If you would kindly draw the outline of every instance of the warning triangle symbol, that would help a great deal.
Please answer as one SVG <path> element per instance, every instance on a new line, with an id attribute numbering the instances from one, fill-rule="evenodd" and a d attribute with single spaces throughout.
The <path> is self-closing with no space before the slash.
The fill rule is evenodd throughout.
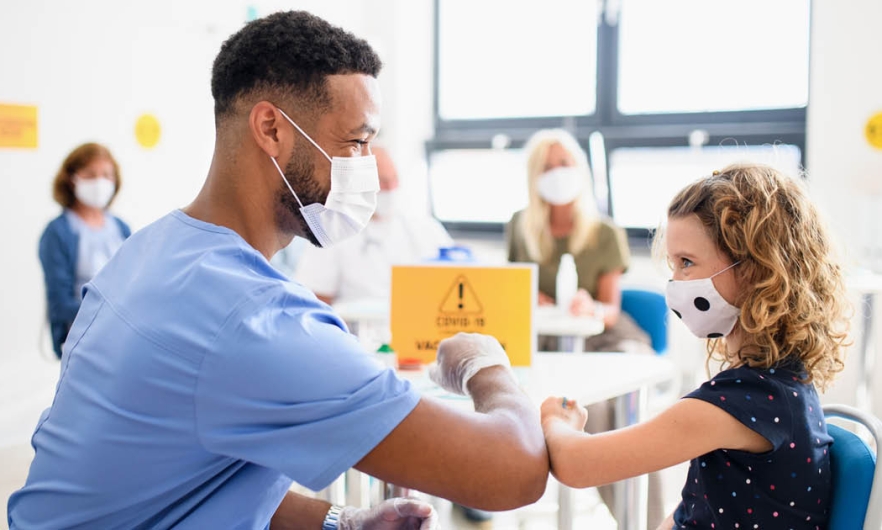
<path id="1" fill-rule="evenodd" d="M 452 314 L 479 314 L 483 312 L 483 307 L 470 284 L 464 275 L 459 275 L 451 286 L 439 309 L 441 313 Z"/>

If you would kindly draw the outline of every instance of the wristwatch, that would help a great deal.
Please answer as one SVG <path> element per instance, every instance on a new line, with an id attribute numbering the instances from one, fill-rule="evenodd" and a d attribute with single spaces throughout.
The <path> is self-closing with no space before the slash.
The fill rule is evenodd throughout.
<path id="1" fill-rule="evenodd" d="M 342 510 L 341 506 L 332 505 L 329 509 L 326 515 L 322 524 L 321 530 L 338 530 L 339 515 Z"/>

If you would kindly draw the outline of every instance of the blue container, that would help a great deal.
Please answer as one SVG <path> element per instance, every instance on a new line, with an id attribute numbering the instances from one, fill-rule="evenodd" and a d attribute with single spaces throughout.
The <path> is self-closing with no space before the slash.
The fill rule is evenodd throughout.
<path id="1" fill-rule="evenodd" d="M 449 247 L 440 247 L 438 250 L 438 256 L 434 258 L 427 260 L 429 262 L 454 262 L 467 263 L 475 261 L 474 257 L 470 248 L 465 246 L 451 246 Z"/>

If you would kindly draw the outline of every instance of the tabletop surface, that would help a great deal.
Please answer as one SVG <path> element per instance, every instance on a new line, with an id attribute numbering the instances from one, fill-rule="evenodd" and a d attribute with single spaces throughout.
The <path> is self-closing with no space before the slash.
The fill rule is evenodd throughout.
<path id="1" fill-rule="evenodd" d="M 533 366 L 514 368 L 515 373 L 526 393 L 538 404 L 550 395 L 563 396 L 577 400 L 584 405 L 599 402 L 673 379 L 677 375 L 674 362 L 665 357 L 646 354 L 608 353 L 586 353 L 580 354 L 549 352 L 541 352 L 533 356 Z M 410 380 L 422 395 L 461 404 L 470 408 L 472 403 L 469 398 L 448 393 L 429 380 L 425 369 L 417 371 L 398 371 L 401 377 Z"/>
<path id="2" fill-rule="evenodd" d="M 534 309 L 534 325 L 537 334 L 546 335 L 584 337 L 588 337 L 603 333 L 604 325 L 600 319 L 586 316 L 574 316 L 568 312 L 556 306 L 539 306 Z"/>

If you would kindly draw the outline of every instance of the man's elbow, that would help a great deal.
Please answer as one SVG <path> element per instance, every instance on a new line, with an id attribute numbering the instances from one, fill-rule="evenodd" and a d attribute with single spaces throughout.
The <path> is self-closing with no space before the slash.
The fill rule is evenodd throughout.
<path id="1" fill-rule="evenodd" d="M 493 501 L 494 506 L 489 506 L 483 509 L 495 511 L 511 510 L 537 502 L 545 493 L 548 480 L 549 467 L 547 452 L 543 450 L 541 454 L 534 454 L 520 459 L 518 465 L 510 465 L 508 472 L 500 485 L 500 494 Z"/>
<path id="2" fill-rule="evenodd" d="M 523 490 L 523 498 L 519 499 L 522 506 L 535 503 L 544 495 L 548 481 L 549 468 L 547 456 L 536 464 L 535 468 L 531 473 L 529 479 L 525 481 L 525 486 Z"/>

